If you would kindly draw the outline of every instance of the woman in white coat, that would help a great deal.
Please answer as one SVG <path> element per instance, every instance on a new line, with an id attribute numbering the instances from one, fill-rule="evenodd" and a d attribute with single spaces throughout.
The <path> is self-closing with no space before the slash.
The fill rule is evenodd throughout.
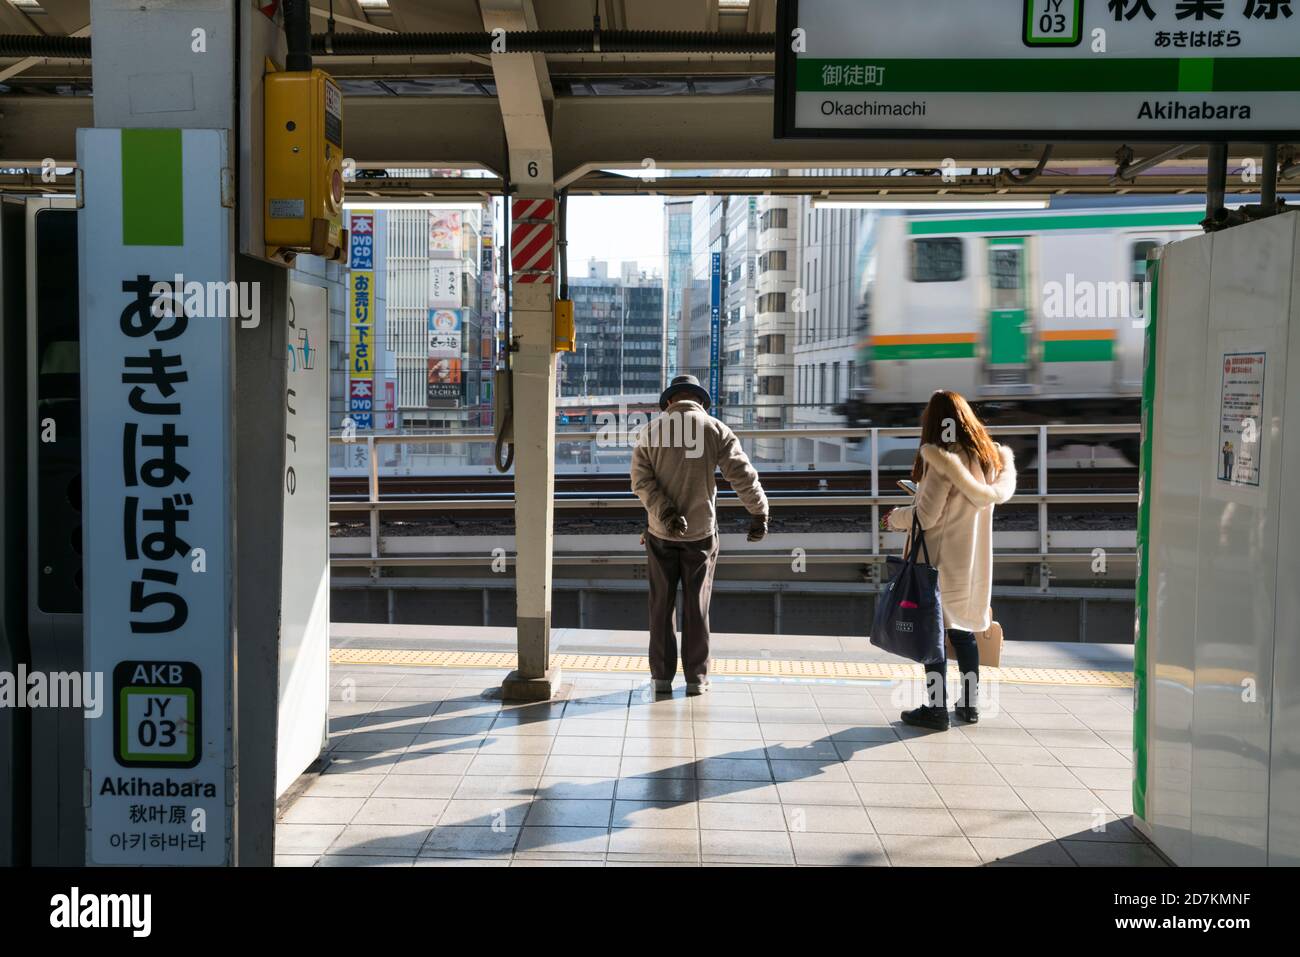
<path id="1" fill-rule="evenodd" d="M 922 415 L 920 444 L 911 475 L 918 486 L 913 505 L 894 509 L 884 519 L 890 529 L 910 532 L 914 516 L 918 518 L 932 563 L 937 567 L 945 630 L 958 658 L 962 689 L 954 712 L 960 720 L 977 722 L 979 654 L 974 633 L 989 628 L 992 573 L 992 517 L 994 505 L 1006 502 L 1016 491 L 1016 474 L 1011 449 L 995 443 L 966 400 L 959 394 L 947 390 L 934 392 Z M 949 728 L 946 686 L 946 660 L 927 665 L 927 703 L 900 716 L 906 724 L 940 730 Z"/>

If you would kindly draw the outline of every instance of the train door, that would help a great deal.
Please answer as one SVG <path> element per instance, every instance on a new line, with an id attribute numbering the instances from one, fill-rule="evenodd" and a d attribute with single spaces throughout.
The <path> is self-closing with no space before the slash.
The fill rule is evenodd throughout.
<path id="1" fill-rule="evenodd" d="M 987 284 L 986 361 L 986 383 L 990 391 L 1019 391 L 1029 387 L 1033 325 L 1028 306 L 1028 249 L 1025 237 L 988 237 L 986 241 Z"/>
<path id="2" fill-rule="evenodd" d="M 1118 267 L 1129 284 L 1129 302 L 1128 315 L 1117 322 L 1114 362 L 1114 387 L 1120 395 L 1135 397 L 1140 396 L 1145 336 L 1145 312 L 1149 308 L 1148 263 L 1150 255 L 1165 244 L 1188 235 L 1168 232 L 1122 233 L 1122 244 L 1116 255 L 1124 257 Z"/>

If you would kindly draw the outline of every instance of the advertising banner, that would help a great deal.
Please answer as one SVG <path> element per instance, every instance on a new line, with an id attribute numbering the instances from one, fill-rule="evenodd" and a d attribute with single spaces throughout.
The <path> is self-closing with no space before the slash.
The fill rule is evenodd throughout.
<path id="1" fill-rule="evenodd" d="M 462 212 L 457 210 L 435 210 L 430 210 L 429 227 L 429 254 L 431 258 L 451 258 L 460 256 L 462 228 Z"/>
<path id="2" fill-rule="evenodd" d="M 350 214 L 349 237 L 350 256 L 349 263 L 352 269 L 373 270 L 374 220 L 374 213 L 357 211 Z"/>
<path id="3" fill-rule="evenodd" d="M 459 262 L 444 263 L 432 260 L 429 265 L 430 285 L 427 305 L 431 307 L 459 307 L 463 305 L 462 298 L 462 269 Z"/>
<path id="4" fill-rule="evenodd" d="M 428 314 L 428 363 L 427 398 L 430 403 L 461 398 L 463 381 L 462 370 L 462 352 L 463 332 L 461 311 L 453 309 L 429 309 Z"/>
<path id="5" fill-rule="evenodd" d="M 374 330 L 373 214 L 365 210 L 352 213 L 351 222 L 363 231 L 350 234 L 350 260 L 352 267 L 348 281 L 349 310 L 348 315 L 349 332 L 348 413 L 359 431 L 373 430 L 375 351 Z"/>

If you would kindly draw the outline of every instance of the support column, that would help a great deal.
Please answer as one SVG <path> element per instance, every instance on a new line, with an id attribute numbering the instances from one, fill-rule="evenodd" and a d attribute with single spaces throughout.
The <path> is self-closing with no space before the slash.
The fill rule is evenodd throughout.
<path id="1" fill-rule="evenodd" d="M 551 697 L 559 678 L 558 672 L 549 669 L 552 575 L 556 365 L 553 344 L 553 283 L 528 279 L 528 273 L 513 270 L 512 330 L 515 350 L 512 357 L 515 454 L 515 515 L 518 668 L 503 682 L 504 697 L 537 701 Z M 512 225 L 513 230 L 523 234 L 526 227 Z"/>
<path id="2" fill-rule="evenodd" d="M 491 58 L 509 156 L 509 180 L 516 190 L 510 198 L 510 319 L 515 488 L 517 635 L 518 665 L 502 683 L 503 698 L 517 700 L 550 699 L 559 684 L 559 670 L 550 668 L 556 369 L 554 346 L 554 266 L 556 202 L 548 112 L 551 93 L 544 62 L 535 54 L 506 51 L 494 52 Z M 526 0 L 480 0 L 485 29 L 510 31 L 536 29 L 531 3 Z"/>

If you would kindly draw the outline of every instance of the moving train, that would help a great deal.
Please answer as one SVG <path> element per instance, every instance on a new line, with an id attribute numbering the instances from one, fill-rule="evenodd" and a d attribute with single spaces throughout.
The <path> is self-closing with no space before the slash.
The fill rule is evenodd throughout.
<path id="1" fill-rule="evenodd" d="M 878 218 L 865 260 L 859 302 L 856 378 L 847 399 L 837 410 L 853 426 L 913 426 L 932 391 L 951 388 L 968 396 L 989 424 L 1032 424 L 1067 421 L 1095 423 L 1135 422 L 1139 414 L 1146 309 L 1146 263 L 1151 249 L 1199 233 L 1205 207 L 1189 205 L 1119 205 L 1096 202 L 1040 211 L 905 214 Z M 1124 438 L 1114 446 L 1136 463 L 1137 438 Z"/>

